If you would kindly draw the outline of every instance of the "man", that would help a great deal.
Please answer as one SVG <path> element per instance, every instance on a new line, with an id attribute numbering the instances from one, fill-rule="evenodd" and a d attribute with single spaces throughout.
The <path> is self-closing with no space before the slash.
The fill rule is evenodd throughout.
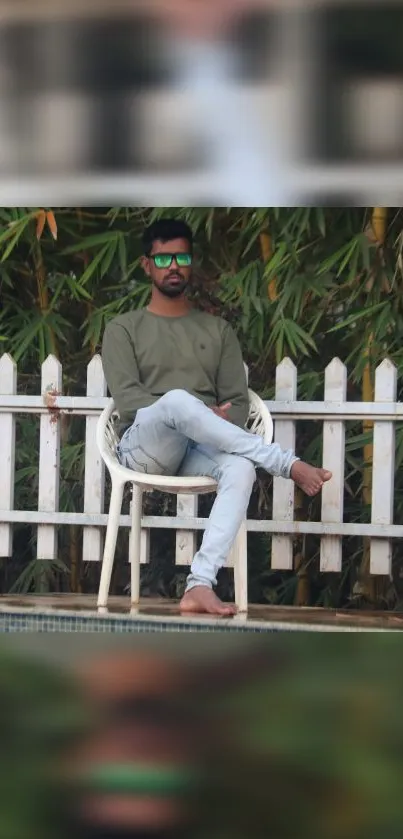
<path id="1" fill-rule="evenodd" d="M 235 606 L 222 603 L 213 591 L 218 570 L 224 565 L 247 509 L 255 478 L 255 467 L 260 466 L 273 475 L 290 478 L 310 496 L 314 496 L 331 476 L 330 472 L 309 465 L 298 459 L 292 451 L 282 451 L 278 444 L 266 445 L 260 437 L 244 430 L 248 412 L 248 393 L 240 345 L 230 325 L 223 320 L 193 308 L 185 295 L 192 273 L 193 239 L 191 229 L 182 221 L 165 219 L 153 223 L 144 233 L 142 267 L 152 283 L 151 301 L 145 309 L 128 312 L 109 323 L 104 334 L 102 354 L 106 379 L 120 415 L 120 440 L 117 455 L 124 466 L 146 473 L 191 476 L 210 476 L 218 482 L 217 494 L 200 549 L 194 557 L 181 606 L 181 611 L 226 615 L 235 614 Z"/>

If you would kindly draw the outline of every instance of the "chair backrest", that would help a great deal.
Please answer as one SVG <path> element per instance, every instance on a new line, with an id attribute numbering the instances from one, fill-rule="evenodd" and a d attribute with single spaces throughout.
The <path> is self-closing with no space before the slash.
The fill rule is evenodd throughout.
<path id="1" fill-rule="evenodd" d="M 261 398 L 253 391 L 249 389 L 249 412 L 247 421 L 245 426 L 247 430 L 262 437 L 267 445 L 272 444 L 274 430 L 273 427 L 273 421 L 270 412 Z"/>
<path id="2" fill-rule="evenodd" d="M 115 409 L 114 399 L 110 399 L 106 407 L 99 417 L 96 434 L 96 438 L 97 446 L 104 461 L 108 466 L 116 462 L 116 450 L 119 440 L 115 426 L 114 417 L 118 419 L 118 415 Z"/>

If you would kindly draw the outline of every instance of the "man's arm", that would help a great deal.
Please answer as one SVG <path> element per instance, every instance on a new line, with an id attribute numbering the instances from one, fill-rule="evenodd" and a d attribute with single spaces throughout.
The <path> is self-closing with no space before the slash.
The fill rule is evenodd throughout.
<path id="1" fill-rule="evenodd" d="M 216 384 L 217 388 L 217 401 L 219 406 L 230 401 L 231 406 L 226 413 L 229 420 L 240 427 L 244 427 L 248 416 L 249 404 L 248 389 L 240 344 L 231 326 L 226 324 L 223 336 L 223 343 Z"/>
<path id="2" fill-rule="evenodd" d="M 156 400 L 141 384 L 135 352 L 131 338 L 125 327 L 118 323 L 112 321 L 105 329 L 102 346 L 102 359 L 104 371 L 110 393 L 115 402 L 122 424 L 130 425 L 133 421 L 135 413 L 139 408 L 151 405 Z"/>

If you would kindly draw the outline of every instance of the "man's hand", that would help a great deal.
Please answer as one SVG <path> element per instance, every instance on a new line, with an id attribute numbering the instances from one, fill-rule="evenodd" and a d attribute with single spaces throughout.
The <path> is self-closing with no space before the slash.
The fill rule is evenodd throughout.
<path id="1" fill-rule="evenodd" d="M 230 422 L 231 421 L 227 415 L 228 410 L 232 407 L 232 402 L 228 402 L 220 406 L 212 406 L 211 409 L 215 414 L 225 420 Z"/>

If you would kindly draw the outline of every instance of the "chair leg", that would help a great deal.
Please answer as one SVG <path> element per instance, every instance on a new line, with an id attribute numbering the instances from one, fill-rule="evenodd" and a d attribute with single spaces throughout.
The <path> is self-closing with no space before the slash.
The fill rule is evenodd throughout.
<path id="1" fill-rule="evenodd" d="M 129 546 L 129 558 L 131 573 L 131 604 L 133 608 L 138 605 L 140 596 L 140 562 L 142 499 L 143 493 L 141 488 L 133 483 L 133 490 L 131 512 L 131 530 Z"/>
<path id="2" fill-rule="evenodd" d="M 104 550 L 101 573 L 97 605 L 99 610 L 106 607 L 109 593 L 110 583 L 114 559 L 122 504 L 124 485 L 120 482 L 112 482 L 112 488 Z"/>
<path id="3" fill-rule="evenodd" d="M 232 555 L 234 563 L 234 574 L 235 602 L 238 608 L 238 613 L 246 613 L 248 610 L 248 592 L 247 569 L 247 527 L 245 519 L 242 523 L 237 535 L 235 542 L 232 549 Z"/>

